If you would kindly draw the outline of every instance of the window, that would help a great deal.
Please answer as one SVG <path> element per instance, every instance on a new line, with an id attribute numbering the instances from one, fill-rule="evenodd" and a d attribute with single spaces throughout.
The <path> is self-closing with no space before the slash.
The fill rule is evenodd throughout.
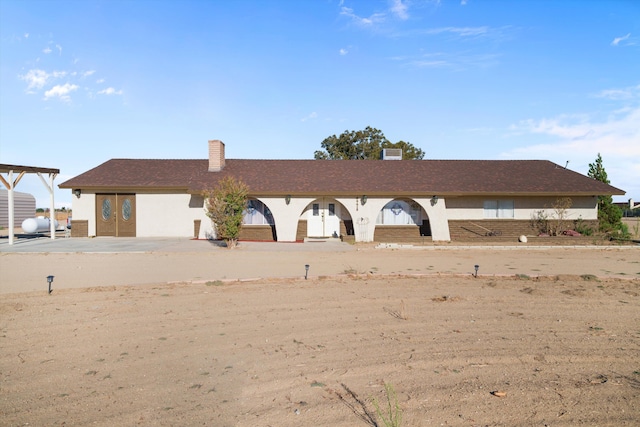
<path id="1" fill-rule="evenodd" d="M 111 216 L 111 202 L 109 198 L 105 198 L 103 201 L 102 210 L 102 217 L 104 221 L 106 221 L 110 220 Z"/>
<path id="2" fill-rule="evenodd" d="M 273 217 L 268 207 L 258 200 L 249 200 L 247 203 L 247 208 L 244 212 L 243 217 L 243 223 L 246 225 L 273 225 L 274 223 Z"/>
<path id="3" fill-rule="evenodd" d="M 331 203 L 329 203 L 328 206 L 329 216 L 335 216 L 335 204 Z"/>
<path id="4" fill-rule="evenodd" d="M 484 218 L 490 219 L 501 218 L 514 218 L 514 200 L 484 200 Z"/>
<path id="5" fill-rule="evenodd" d="M 132 206 L 130 198 L 126 198 L 123 203 L 122 208 L 122 216 L 123 220 L 127 221 L 131 218 Z"/>
<path id="6" fill-rule="evenodd" d="M 318 203 L 314 203 L 313 206 L 313 216 L 319 216 L 319 205 Z"/>
<path id="7" fill-rule="evenodd" d="M 408 202 L 401 200 L 395 200 L 386 204 L 378 215 L 376 223 L 382 225 L 420 225 L 422 221 L 421 208 L 418 204 L 414 203 L 410 204 Z"/>

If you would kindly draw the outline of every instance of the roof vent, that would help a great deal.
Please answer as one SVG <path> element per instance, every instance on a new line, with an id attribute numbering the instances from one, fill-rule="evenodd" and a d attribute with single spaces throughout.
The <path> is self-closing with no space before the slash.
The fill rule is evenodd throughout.
<path id="1" fill-rule="evenodd" d="M 383 148 L 381 155 L 381 159 L 384 160 L 402 160 L 402 149 L 394 148 Z"/>

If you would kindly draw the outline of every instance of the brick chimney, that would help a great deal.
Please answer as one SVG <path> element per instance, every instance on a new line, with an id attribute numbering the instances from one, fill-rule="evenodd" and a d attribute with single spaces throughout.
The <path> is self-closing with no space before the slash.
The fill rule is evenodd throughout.
<path id="1" fill-rule="evenodd" d="M 225 146 L 223 142 L 219 140 L 208 140 L 209 148 L 209 166 L 208 170 L 211 172 L 217 172 L 222 170 L 225 166 Z"/>

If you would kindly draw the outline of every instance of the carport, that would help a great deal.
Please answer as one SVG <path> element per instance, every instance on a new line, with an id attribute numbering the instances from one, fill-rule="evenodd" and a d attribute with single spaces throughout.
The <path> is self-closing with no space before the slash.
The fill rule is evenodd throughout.
<path id="1" fill-rule="evenodd" d="M 54 192 L 54 181 L 56 176 L 60 173 L 59 169 L 16 165 L 0 164 L 0 181 L 4 184 L 8 191 L 8 212 L 9 244 L 13 245 L 15 237 L 14 231 L 15 227 L 14 220 L 14 189 L 25 174 L 29 173 L 33 173 L 37 174 L 49 192 L 50 196 L 50 229 L 51 239 L 55 239 L 55 215 Z M 44 178 L 43 174 L 48 174 L 48 181 Z"/>

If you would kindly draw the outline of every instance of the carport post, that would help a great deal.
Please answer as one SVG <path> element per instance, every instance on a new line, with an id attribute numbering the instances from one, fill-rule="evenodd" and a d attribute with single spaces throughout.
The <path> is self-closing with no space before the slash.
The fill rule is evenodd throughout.
<path id="1" fill-rule="evenodd" d="M 49 192 L 50 196 L 50 229 L 51 239 L 55 239 L 55 233 L 56 229 L 55 225 L 56 217 L 54 199 L 54 180 L 57 174 L 53 173 L 49 173 L 49 177 L 50 183 L 47 183 L 40 172 L 37 172 L 37 174 Z"/>
<path id="2" fill-rule="evenodd" d="M 9 171 L 8 176 L 10 186 L 8 189 L 8 216 L 9 238 L 9 245 L 14 245 L 14 226 L 15 228 L 14 221 L 15 221 L 14 216 L 14 198 L 13 185 L 14 187 L 13 180 L 13 171 Z"/>

